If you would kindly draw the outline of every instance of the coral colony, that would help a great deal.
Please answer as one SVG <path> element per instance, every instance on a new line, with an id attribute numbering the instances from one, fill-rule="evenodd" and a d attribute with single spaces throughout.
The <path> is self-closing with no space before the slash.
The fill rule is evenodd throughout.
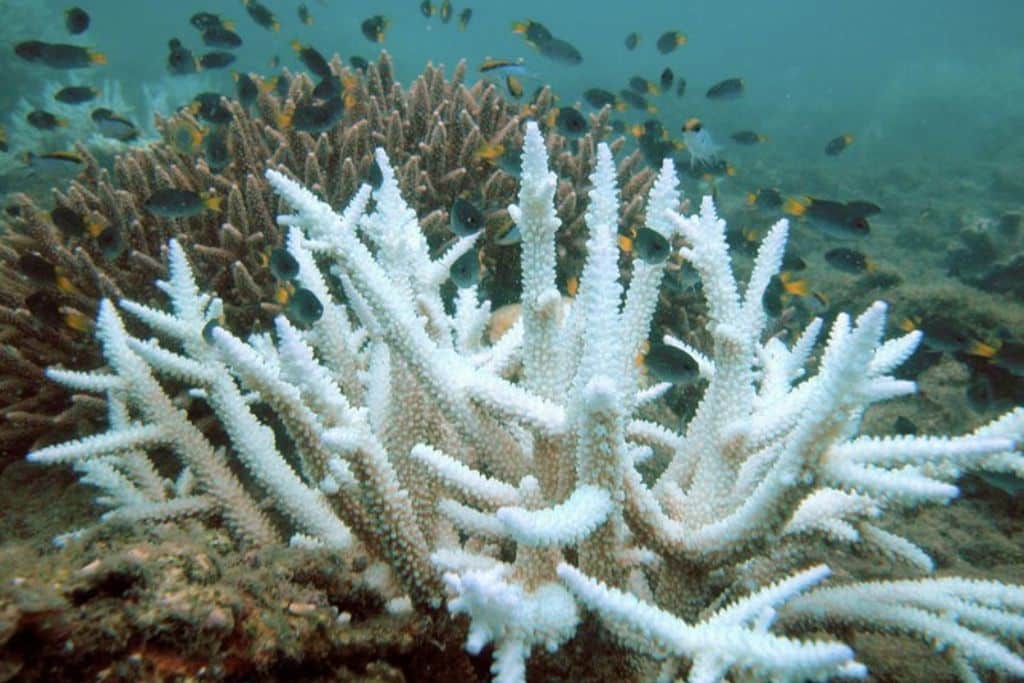
<path id="1" fill-rule="evenodd" d="M 238 339 L 221 318 L 222 305 L 196 282 L 182 246 L 170 242 L 167 312 L 127 300 L 102 302 L 95 329 L 109 368 L 92 372 L 49 369 L 49 376 L 76 390 L 107 394 L 109 431 L 30 453 L 33 462 L 70 462 L 103 493 L 104 522 L 138 523 L 217 515 L 243 545 L 274 543 L 286 528 L 294 543 L 368 554 L 380 564 L 375 587 L 397 608 L 446 609 L 469 618 L 467 649 L 474 654 L 491 643 L 495 681 L 523 681 L 532 647 L 556 650 L 573 637 L 586 614 L 594 615 L 614 639 L 637 653 L 635 666 L 649 679 L 800 681 L 865 677 L 866 668 L 836 635 L 854 628 L 913 635 L 933 645 L 966 681 L 990 671 L 1024 677 L 1024 658 L 1006 646 L 1024 636 L 1024 589 L 991 581 L 942 578 L 858 582 L 831 576 L 824 555 L 835 545 L 882 555 L 927 575 L 934 563 L 914 542 L 884 529 L 879 520 L 886 511 L 953 499 L 957 477 L 970 470 L 1023 473 L 1024 408 L 962 437 L 874 437 L 857 435 L 864 409 L 875 402 L 912 393 L 915 385 L 890 374 L 916 349 L 919 332 L 882 342 L 886 306 L 877 302 L 856 319 L 839 314 L 819 348 L 822 320 L 814 320 L 792 345 L 765 336 L 764 290 L 780 266 L 789 226 L 781 220 L 768 232 L 742 295 L 732 272 L 722 221 L 707 197 L 696 215 L 682 216 L 673 162 L 666 160 L 646 203 L 646 228 L 675 243 L 703 278 L 712 347 L 699 351 L 667 336 L 665 343 L 685 351 L 706 386 L 694 418 L 678 432 L 638 416 L 671 386 L 651 383 L 635 360 L 645 347 L 665 260 L 636 258 L 625 291 L 618 268 L 616 176 L 610 149 L 600 144 L 587 213 L 587 258 L 577 298 L 565 299 L 556 287 L 556 182 L 538 126 L 527 123 L 519 201 L 509 209 L 522 234 L 522 309 L 519 321 L 492 346 L 482 342 L 491 309 L 472 285 L 461 288 L 450 314 L 440 292 L 455 261 L 474 249 L 480 233 L 461 238 L 434 261 L 413 212 L 404 201 L 386 154 L 376 151 L 383 182 L 377 191 L 363 185 L 340 214 L 286 175 L 270 169 L 266 178 L 295 213 L 278 217 L 310 303 L 302 316 L 278 316 L 275 331 Z M 230 443 L 212 443 L 171 396 L 183 386 L 212 409 Z M 173 452 L 182 465 L 173 483 L 162 478 L 151 459 L 156 449 Z M 124 313 L 149 327 L 158 338 L 139 339 L 125 330 Z M 660 456 L 668 465 L 641 475 Z M 257 504 L 257 496 L 273 502 L 273 513 Z"/>

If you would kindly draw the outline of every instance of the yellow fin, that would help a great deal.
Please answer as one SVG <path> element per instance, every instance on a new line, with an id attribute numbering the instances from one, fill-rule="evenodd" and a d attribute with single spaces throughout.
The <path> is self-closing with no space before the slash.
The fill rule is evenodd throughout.
<path id="1" fill-rule="evenodd" d="M 787 198 L 783 205 L 783 212 L 789 215 L 800 217 L 805 214 L 808 204 L 806 200 L 802 201 L 795 198 Z"/>
<path id="2" fill-rule="evenodd" d="M 222 196 L 203 196 L 203 205 L 209 210 L 217 212 L 221 211 Z"/>
<path id="3" fill-rule="evenodd" d="M 998 349 L 981 341 L 975 340 L 970 343 L 966 349 L 966 353 L 970 355 L 976 356 L 988 359 L 993 358 L 997 353 Z"/>
<path id="4" fill-rule="evenodd" d="M 796 296 L 805 296 L 810 292 L 808 284 L 806 280 L 793 280 L 791 275 L 787 272 L 783 272 L 779 275 L 784 291 L 789 294 Z"/>
<path id="5" fill-rule="evenodd" d="M 107 58 L 105 54 L 101 52 L 96 52 L 88 51 L 89 61 L 93 64 L 99 65 L 103 65 L 107 64 Z"/>
<path id="6" fill-rule="evenodd" d="M 618 236 L 618 245 L 622 251 L 628 253 L 632 252 L 633 246 L 633 240 L 629 236 L 620 234 Z"/>
<path id="7" fill-rule="evenodd" d="M 570 297 L 574 297 L 578 291 L 579 281 L 577 277 L 573 276 L 567 279 L 566 285 L 566 289 L 567 293 Z"/>

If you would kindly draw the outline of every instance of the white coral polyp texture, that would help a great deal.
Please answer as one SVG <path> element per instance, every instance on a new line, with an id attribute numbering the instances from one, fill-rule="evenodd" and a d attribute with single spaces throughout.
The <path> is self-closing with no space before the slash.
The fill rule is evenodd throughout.
<path id="1" fill-rule="evenodd" d="M 575 301 L 562 297 L 556 282 L 555 178 L 537 124 L 526 123 L 519 201 L 508 208 L 522 235 L 522 314 L 512 330 L 493 346 L 482 338 L 491 307 L 474 286 L 460 291 L 450 312 L 441 293 L 451 264 L 480 241 L 480 234 L 461 238 L 435 259 L 383 151 L 375 153 L 384 180 L 377 190 L 363 186 L 340 214 L 282 172 L 268 170 L 267 180 L 294 212 L 277 219 L 288 231 L 286 247 L 300 265 L 296 284 L 322 300 L 323 316 L 308 325 L 279 318 L 273 333 L 237 338 L 222 319 L 222 305 L 196 282 L 181 245 L 171 242 L 167 311 L 128 301 L 104 302 L 96 329 L 108 366 L 91 373 L 51 369 L 50 377 L 74 389 L 106 394 L 111 411 L 108 432 L 30 453 L 33 462 L 72 462 L 109 508 L 101 524 L 167 522 L 197 516 L 221 521 L 242 545 L 292 541 L 367 556 L 390 572 L 372 584 L 385 600 L 427 610 L 443 605 L 470 619 L 467 649 L 474 654 L 491 643 L 496 681 L 524 681 L 531 650 L 563 648 L 588 614 L 629 649 L 640 679 L 803 681 L 866 676 L 851 647 L 826 633 L 836 625 L 921 638 L 945 654 L 955 672 L 969 681 L 989 673 L 1023 677 L 1024 589 L 995 582 L 938 578 L 862 581 L 830 574 L 827 555 L 837 546 L 890 559 L 924 575 L 934 566 L 925 549 L 885 528 L 884 517 L 896 510 L 952 499 L 957 478 L 971 469 L 1024 475 L 1020 446 L 1024 414 L 1019 408 L 964 437 L 874 437 L 859 435 L 861 416 L 872 403 L 914 392 L 914 384 L 891 375 L 920 341 L 916 332 L 884 342 L 885 304 L 876 303 L 855 319 L 839 314 L 820 345 L 821 320 L 813 320 L 791 346 L 767 334 L 762 296 L 781 264 L 789 225 L 778 221 L 762 243 L 745 288 L 734 277 L 723 222 L 708 197 L 695 215 L 683 216 L 674 165 L 666 160 L 650 193 L 645 222 L 698 270 L 707 302 L 707 349 L 665 338 L 697 360 L 703 394 L 688 425 L 658 424 L 639 417 L 637 408 L 665 394 L 634 363 L 648 338 L 665 264 L 634 257 L 629 281 L 619 278 L 617 171 L 607 145 L 593 147 L 586 261 Z M 215 442 L 178 407 L 182 388 L 216 415 L 228 442 Z M 181 465 L 172 482 L 151 458 L 154 448 L 175 452 Z M 151 329 L 155 338 L 135 339 L 121 322 L 122 311 Z M 255 405 L 275 413 L 275 431 L 257 417 Z M 638 462 L 663 463 L 640 476 Z M 90 527 L 62 539 L 87 537 Z"/>

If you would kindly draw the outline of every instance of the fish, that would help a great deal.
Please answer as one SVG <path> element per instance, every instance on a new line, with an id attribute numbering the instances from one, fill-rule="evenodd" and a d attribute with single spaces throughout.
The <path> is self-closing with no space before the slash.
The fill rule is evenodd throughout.
<path id="1" fill-rule="evenodd" d="M 50 219 L 59 230 L 65 235 L 71 237 L 77 237 L 85 234 L 87 229 L 85 221 L 79 213 L 65 206 L 58 205 L 50 213 Z"/>
<path id="2" fill-rule="evenodd" d="M 318 134 L 332 128 L 341 118 L 344 112 L 344 104 L 341 98 L 335 97 L 322 102 L 311 102 L 297 105 L 283 127 L 291 127 L 296 130 L 314 134 Z"/>
<path id="3" fill-rule="evenodd" d="M 452 4 L 450 0 L 442 0 L 439 11 L 439 17 L 442 22 L 446 24 L 450 22 L 453 10 Z"/>
<path id="4" fill-rule="evenodd" d="M 224 51 L 212 51 L 202 55 L 199 60 L 200 67 L 204 69 L 214 69 L 223 68 L 233 63 L 236 58 L 234 54 Z"/>
<path id="5" fill-rule="evenodd" d="M 870 225 L 867 218 L 852 211 L 844 203 L 831 200 L 818 199 L 811 197 L 789 198 L 783 202 L 783 212 L 791 216 L 805 218 L 815 226 L 827 234 L 840 239 L 847 239 L 855 237 L 866 237 L 870 232 Z"/>
<path id="6" fill-rule="evenodd" d="M 997 355 L 998 351 L 995 347 L 979 340 L 963 329 L 963 325 L 957 321 L 942 314 L 922 318 L 918 317 L 910 317 L 903 320 L 900 324 L 901 329 L 908 332 L 916 329 L 922 332 L 922 345 L 928 350 L 939 353 L 957 354 L 961 353 L 981 358 L 990 359 Z"/>
<path id="7" fill-rule="evenodd" d="M 530 20 L 513 23 L 513 32 L 518 33 L 523 35 L 526 42 L 539 49 L 540 45 L 554 39 L 553 34 L 542 23 Z"/>
<path id="8" fill-rule="evenodd" d="M 195 216 L 200 214 L 207 210 L 220 211 L 221 198 L 216 196 L 201 194 L 188 190 L 173 188 L 165 188 L 155 192 L 144 201 L 144 208 L 154 215 L 167 218 L 181 218 Z"/>
<path id="9" fill-rule="evenodd" d="M 649 104 L 645 97 L 629 89 L 624 89 L 619 91 L 619 97 L 628 105 L 636 109 L 646 111 L 649 113 L 656 113 L 657 109 L 652 105 Z"/>
<path id="10" fill-rule="evenodd" d="M 34 128 L 45 131 L 53 130 L 59 127 L 67 127 L 68 123 L 66 119 L 61 118 L 43 110 L 32 110 L 26 117 L 26 121 Z"/>
<path id="11" fill-rule="evenodd" d="M 671 248 L 668 240 L 660 233 L 648 227 L 641 227 L 637 231 L 634 241 L 634 248 L 637 255 L 645 262 L 649 264 L 656 264 L 664 262 L 670 254 Z"/>
<path id="12" fill-rule="evenodd" d="M 193 100 L 189 107 L 189 111 L 195 116 L 210 123 L 221 124 L 227 123 L 231 121 L 233 117 L 229 109 L 221 103 L 222 94 L 214 92 L 200 92 Z"/>
<path id="13" fill-rule="evenodd" d="M 135 139 L 138 135 L 138 130 L 132 122 L 101 106 L 101 108 L 92 111 L 91 117 L 99 131 L 104 137 L 108 137 L 125 142 Z"/>
<path id="14" fill-rule="evenodd" d="M 665 67 L 661 73 L 659 81 L 661 90 L 666 92 L 671 89 L 674 81 L 674 73 L 670 67 Z"/>
<path id="15" fill-rule="evenodd" d="M 1004 341 L 999 346 L 994 355 L 989 359 L 990 363 L 1002 369 L 1019 378 L 1024 378 L 1024 343 L 1012 341 Z"/>
<path id="16" fill-rule="evenodd" d="M 468 251 L 455 260 L 450 269 L 449 273 L 452 280 L 458 288 L 462 289 L 474 286 L 479 283 L 480 273 L 479 255 L 477 249 L 473 248 Z"/>
<path id="17" fill-rule="evenodd" d="M 768 141 L 766 137 L 754 131 L 748 130 L 741 130 L 730 135 L 731 139 L 738 144 L 747 146 L 759 144 Z"/>
<path id="18" fill-rule="evenodd" d="M 37 155 L 27 151 L 22 158 L 32 169 L 46 173 L 63 172 L 70 170 L 76 171 L 84 165 L 85 161 L 83 157 L 76 152 L 66 151 L 58 151 L 52 153 Z"/>
<path id="19" fill-rule="evenodd" d="M 90 67 L 107 64 L 107 58 L 105 54 L 88 48 L 67 44 L 51 44 L 40 41 L 27 41 L 15 45 L 15 53 L 24 60 L 34 63 L 39 63 L 54 69 L 61 69 L 65 70 Z"/>
<path id="20" fill-rule="evenodd" d="M 220 172 L 230 164 L 231 158 L 227 141 L 227 131 L 226 127 L 221 126 L 216 128 L 208 134 L 204 136 L 202 144 L 203 155 L 210 169 L 215 172 Z"/>
<path id="21" fill-rule="evenodd" d="M 60 324 L 61 320 L 60 307 L 57 297 L 54 293 L 43 290 L 39 290 L 30 294 L 25 298 L 23 303 L 26 309 L 40 322 L 49 327 L 55 327 Z"/>
<path id="22" fill-rule="evenodd" d="M 617 102 L 616 96 L 609 91 L 599 88 L 591 88 L 583 92 L 583 98 L 588 104 L 596 109 L 600 109 L 606 106 L 615 106 Z"/>
<path id="23" fill-rule="evenodd" d="M 845 150 L 848 146 L 852 144 L 854 140 L 854 136 L 850 134 L 842 134 L 830 140 L 825 147 L 825 154 L 831 156 L 837 156 Z"/>
<path id="24" fill-rule="evenodd" d="M 368 182 L 374 190 L 379 190 L 383 183 L 383 172 L 375 158 L 370 165 L 368 176 Z"/>
<path id="25" fill-rule="evenodd" d="M 300 324 L 311 325 L 316 322 L 322 317 L 324 309 L 323 304 L 313 292 L 305 288 L 298 288 L 289 299 L 286 310 L 289 316 Z"/>
<path id="26" fill-rule="evenodd" d="M 236 83 L 236 94 L 243 107 L 249 107 L 256 102 L 259 92 L 259 87 L 253 79 L 248 74 L 234 71 L 232 75 Z"/>
<path id="27" fill-rule="evenodd" d="M 710 87 L 706 93 L 706 97 L 710 99 L 734 99 L 741 96 L 745 88 L 743 79 L 736 77 L 732 77 L 721 81 Z"/>
<path id="28" fill-rule="evenodd" d="M 577 48 L 566 41 L 558 38 L 553 38 L 540 44 L 539 49 L 542 55 L 554 61 L 565 64 L 572 65 L 577 65 L 583 62 L 582 55 Z"/>
<path id="29" fill-rule="evenodd" d="M 390 23 L 388 19 L 381 15 L 374 15 L 361 22 L 361 32 L 370 42 L 380 43 L 385 40 L 385 32 Z"/>
<path id="30" fill-rule="evenodd" d="M 748 193 L 746 199 L 747 206 L 754 206 L 766 209 L 775 209 L 781 207 L 784 201 L 780 192 L 774 188 L 763 188 L 754 192 Z"/>
<path id="31" fill-rule="evenodd" d="M 654 342 L 643 356 L 644 366 L 651 375 L 659 381 L 680 384 L 691 382 L 699 378 L 699 367 L 696 361 L 686 352 L 676 347 Z"/>
<path id="32" fill-rule="evenodd" d="M 681 97 L 685 94 L 687 86 L 687 82 L 685 78 L 681 78 L 677 80 L 676 89 L 676 93 L 677 97 Z"/>
<path id="33" fill-rule="evenodd" d="M 304 2 L 297 7 L 297 15 L 300 22 L 301 23 L 306 26 L 312 26 L 314 22 L 308 7 Z"/>
<path id="34" fill-rule="evenodd" d="M 638 45 L 640 41 L 640 37 L 638 33 L 634 32 L 630 32 L 626 37 L 624 43 L 627 50 L 633 51 Z"/>
<path id="35" fill-rule="evenodd" d="M 452 232 L 461 237 L 473 235 L 483 227 L 485 218 L 482 212 L 470 202 L 462 198 L 457 198 L 454 202 L 450 211 L 450 217 L 449 226 Z"/>
<path id="36" fill-rule="evenodd" d="M 220 25 L 207 28 L 202 33 L 201 38 L 204 44 L 210 47 L 232 49 L 240 47 L 243 41 L 239 35 L 233 31 Z"/>
<path id="37" fill-rule="evenodd" d="M 497 160 L 498 167 L 507 174 L 516 178 L 520 177 L 522 170 L 522 149 L 508 147 L 500 156 Z"/>
<path id="38" fill-rule="evenodd" d="M 470 8 L 464 8 L 460 13 L 458 17 L 458 26 L 460 31 L 464 31 L 466 30 L 471 19 L 474 11 Z"/>
<path id="39" fill-rule="evenodd" d="M 660 92 L 658 88 L 655 84 L 640 76 L 634 76 L 629 79 L 629 87 L 635 92 L 641 95 L 655 95 Z"/>
<path id="40" fill-rule="evenodd" d="M 272 250 L 269 257 L 269 265 L 271 272 L 276 279 L 287 281 L 295 280 L 299 274 L 300 266 L 298 262 L 288 250 L 282 247 L 277 247 Z"/>
<path id="41" fill-rule="evenodd" d="M 797 279 L 788 271 L 782 271 L 776 275 L 772 277 L 762 296 L 762 303 L 766 312 L 773 317 L 780 317 L 787 301 L 795 297 L 802 297 L 811 293 L 808 282 L 802 279 Z"/>
<path id="42" fill-rule="evenodd" d="M 65 104 L 81 104 L 95 99 L 100 93 L 94 88 L 87 86 L 67 86 L 56 93 L 54 99 Z"/>
<path id="43" fill-rule="evenodd" d="M 482 73 L 487 73 L 494 72 L 504 74 L 512 74 L 523 75 L 527 72 L 522 58 L 513 60 L 507 59 L 499 59 L 488 57 L 480 64 L 479 71 Z"/>
<path id="44" fill-rule="evenodd" d="M 280 24 L 271 10 L 257 0 L 243 0 L 243 3 L 249 16 L 260 26 L 268 30 L 276 32 L 280 30 Z"/>
<path id="45" fill-rule="evenodd" d="M 882 211 L 881 207 L 869 201 L 863 200 L 846 201 L 846 208 L 854 215 L 866 217 L 878 214 Z"/>
<path id="46" fill-rule="evenodd" d="M 495 244 L 499 246 L 511 246 L 521 243 L 522 235 L 518 224 L 514 224 L 502 234 L 495 239 Z"/>
<path id="47" fill-rule="evenodd" d="M 17 262 L 18 269 L 28 280 L 34 284 L 42 286 L 50 286 L 55 283 L 57 276 L 57 271 L 55 266 L 36 252 L 25 252 L 20 255 Z"/>
<path id="48" fill-rule="evenodd" d="M 108 260 L 114 260 L 120 256 L 126 249 L 127 245 L 121 232 L 117 226 L 109 226 L 100 232 L 96 237 L 97 245 L 103 257 Z"/>
<path id="49" fill-rule="evenodd" d="M 656 43 L 656 47 L 661 54 L 668 54 L 672 52 L 678 47 L 686 44 L 687 40 L 686 35 L 676 30 L 664 32 L 659 38 Z"/>
<path id="50" fill-rule="evenodd" d="M 557 112 L 557 116 L 555 120 L 556 125 L 559 132 L 569 138 L 578 138 L 583 136 L 589 129 L 589 125 L 585 118 L 578 110 L 573 107 L 561 107 Z"/>
<path id="51" fill-rule="evenodd" d="M 86 11 L 79 7 L 75 6 L 64 10 L 65 27 L 69 34 L 74 35 L 78 35 L 84 32 L 89 28 L 91 20 L 89 15 Z"/>
<path id="52" fill-rule="evenodd" d="M 199 63 L 191 51 L 183 46 L 178 39 L 174 38 L 168 42 L 169 53 L 167 61 L 167 67 L 169 72 L 174 75 L 186 75 L 196 73 L 199 69 Z"/>
<path id="53" fill-rule="evenodd" d="M 431 0 L 423 0 L 419 6 L 421 14 L 424 18 L 431 18 L 434 14 L 436 10 L 435 6 Z"/>
<path id="54" fill-rule="evenodd" d="M 514 74 L 508 74 L 505 79 L 506 87 L 510 96 L 518 100 L 523 96 L 524 90 L 521 82 Z"/>
<path id="55" fill-rule="evenodd" d="M 293 49 L 302 63 L 314 74 L 322 79 L 329 78 L 333 76 L 327 61 L 318 50 L 309 45 L 304 45 L 297 40 L 293 40 L 291 44 L 292 49 Z"/>
<path id="56" fill-rule="evenodd" d="M 228 21 L 223 21 L 219 15 L 207 12 L 197 12 L 190 17 L 189 22 L 193 27 L 200 31 L 204 31 L 213 28 L 223 27 L 233 31 L 235 23 Z"/>
<path id="57" fill-rule="evenodd" d="M 312 92 L 313 97 L 320 100 L 325 100 L 341 96 L 341 84 L 337 78 L 331 77 L 323 78 L 314 88 Z"/>
<path id="58" fill-rule="evenodd" d="M 856 250 L 843 247 L 831 249 L 824 254 L 825 260 L 833 267 L 843 272 L 851 274 L 859 274 L 865 272 L 870 272 L 874 270 L 874 264 L 862 253 Z"/>
<path id="59" fill-rule="evenodd" d="M 354 69 L 362 72 L 366 72 L 369 67 L 369 63 L 366 59 L 358 55 L 354 55 L 349 58 L 349 62 L 350 66 Z"/>

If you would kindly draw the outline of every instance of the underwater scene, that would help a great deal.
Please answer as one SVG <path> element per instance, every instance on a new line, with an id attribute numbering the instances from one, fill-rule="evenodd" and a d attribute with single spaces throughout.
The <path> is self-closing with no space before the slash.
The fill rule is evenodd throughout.
<path id="1" fill-rule="evenodd" d="M 598 1 L 331 0 L 0 0 L 0 390 L 0 681 L 600 682 L 1024 681 L 1024 6 L 1021 2 Z"/>

